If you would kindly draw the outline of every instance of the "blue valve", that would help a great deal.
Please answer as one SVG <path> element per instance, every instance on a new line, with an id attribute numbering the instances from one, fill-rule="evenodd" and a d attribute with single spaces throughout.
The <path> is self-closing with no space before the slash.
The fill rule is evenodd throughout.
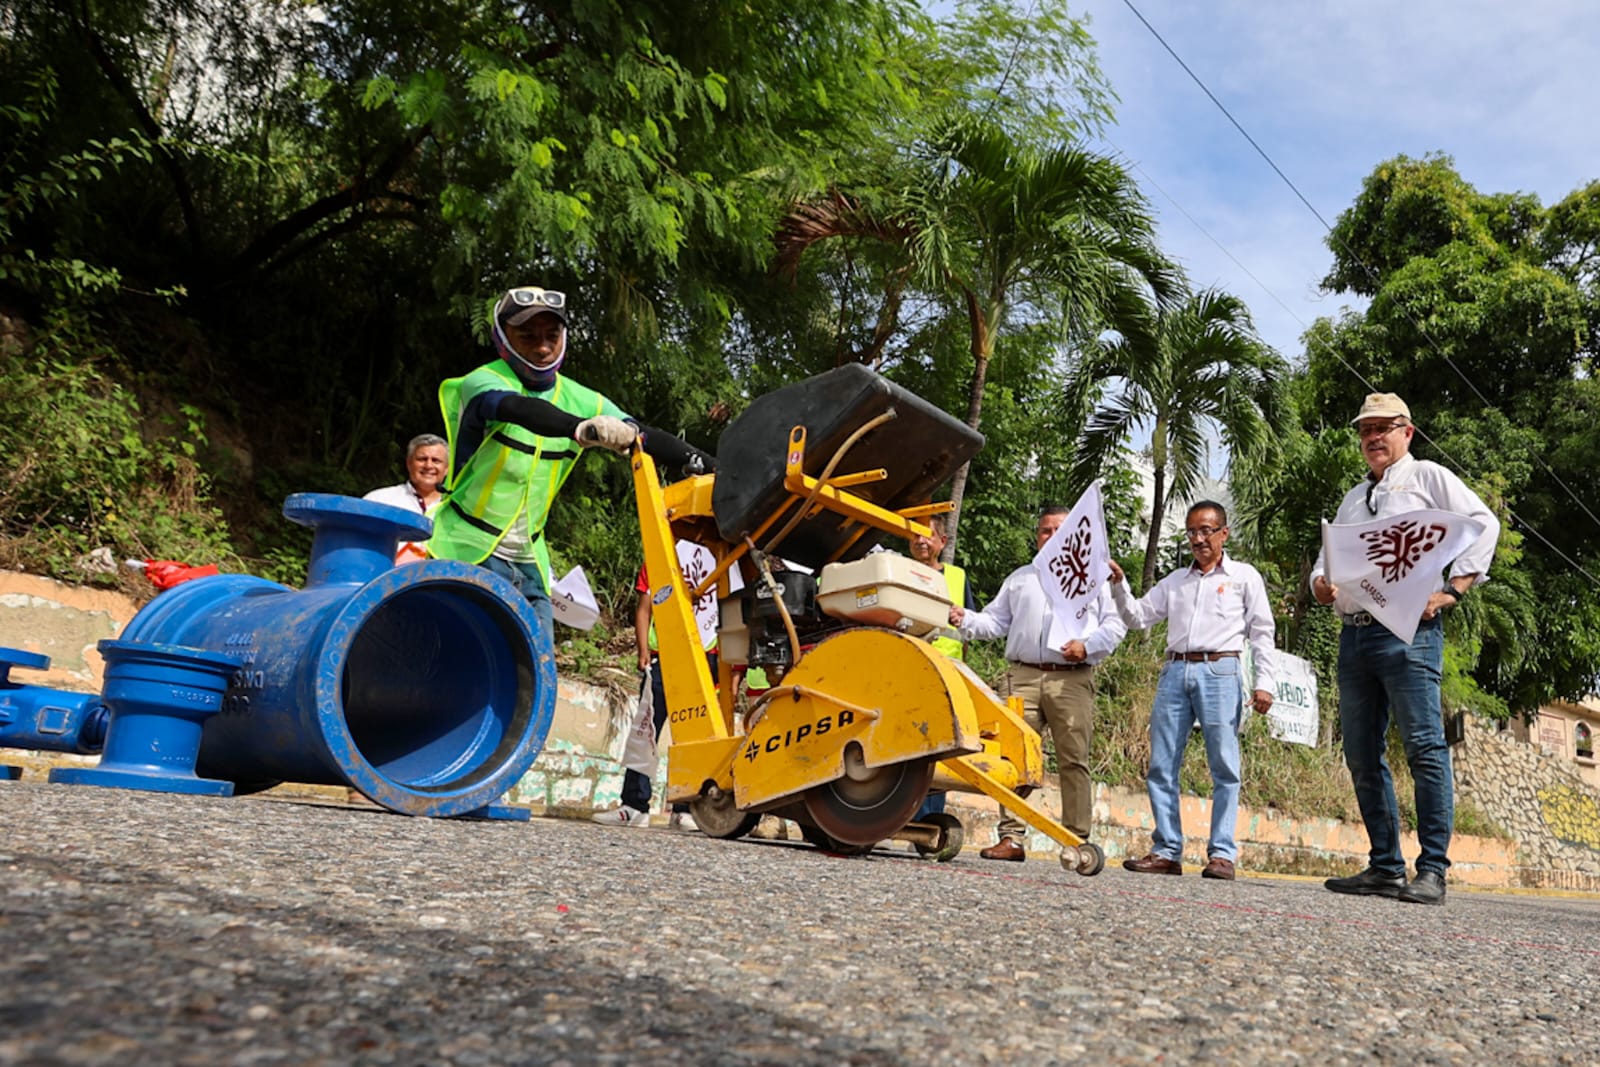
<path id="1" fill-rule="evenodd" d="M 99 696 L 18 683 L 10 678 L 11 668 L 41 671 L 49 668 L 50 658 L 42 654 L 0 647 L 0 748 L 9 748 L 93 755 L 100 752 L 105 742 L 109 710 Z M 22 771 L 18 766 L 0 765 L 0 778 L 17 779 Z"/>

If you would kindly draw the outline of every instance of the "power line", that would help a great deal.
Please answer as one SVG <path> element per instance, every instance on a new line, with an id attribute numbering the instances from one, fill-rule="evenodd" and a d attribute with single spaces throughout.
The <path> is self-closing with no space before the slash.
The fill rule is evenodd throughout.
<path id="1" fill-rule="evenodd" d="M 1332 239 L 1376 283 L 1378 273 L 1339 237 L 1327 221 L 1287 175 L 1130 0 L 1122 0 L 1126 6 L 1320 224 Z M 1487 410 L 1498 410 L 1432 337 L 1406 305 L 1397 303 L 1401 311 L 1429 346 L 1471 390 Z M 1152 184 L 1208 239 L 1265 291 L 1305 330 L 1308 326 L 1269 288 L 1257 278 L 1169 194 L 1152 180 Z M 1532 524 L 1508 507 L 1508 515 L 1566 562 L 1599 586 L 1600 581 L 1541 534 Z M 1600 528 L 1600 519 L 1568 485 L 1540 454 L 1536 452 L 1531 456 L 1592 521 Z M 1376 391 L 1376 387 L 1330 346 L 1324 348 L 1370 391 Z M 1467 473 L 1466 467 L 1418 427 L 1416 431 L 1460 472 Z"/>

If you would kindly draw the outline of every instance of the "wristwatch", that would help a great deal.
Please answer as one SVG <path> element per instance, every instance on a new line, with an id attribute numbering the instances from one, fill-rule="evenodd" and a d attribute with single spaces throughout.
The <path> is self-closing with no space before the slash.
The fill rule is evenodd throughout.
<path id="1" fill-rule="evenodd" d="M 1448 596 L 1457 603 L 1461 601 L 1462 593 L 1457 588 L 1452 585 L 1448 584 L 1439 591 Z"/>

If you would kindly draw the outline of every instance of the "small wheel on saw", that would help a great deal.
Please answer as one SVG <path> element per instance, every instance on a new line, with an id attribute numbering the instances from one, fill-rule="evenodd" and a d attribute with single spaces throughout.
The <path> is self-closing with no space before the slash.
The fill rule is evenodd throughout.
<path id="1" fill-rule="evenodd" d="M 798 823 L 802 838 L 808 843 L 821 850 L 845 856 L 865 855 L 873 850 L 876 844 L 852 844 L 841 842 L 833 838 L 817 827 L 803 823 Z"/>
<path id="2" fill-rule="evenodd" d="M 960 854 L 964 845 L 964 826 L 957 817 L 948 813 L 937 812 L 916 821 L 920 823 L 936 826 L 940 832 L 937 844 L 932 846 L 913 845 L 919 854 L 936 862 L 948 862 Z"/>
<path id="3" fill-rule="evenodd" d="M 1104 852 L 1099 846 L 1089 842 L 1083 842 L 1074 849 L 1066 849 L 1061 853 L 1060 862 L 1064 869 L 1085 876 L 1092 876 L 1101 872 L 1105 864 Z"/>
<path id="4" fill-rule="evenodd" d="M 744 836 L 754 829 L 761 819 L 760 813 L 743 811 L 736 807 L 734 794 L 730 792 L 719 792 L 715 795 L 702 795 L 689 802 L 690 812 L 701 832 L 711 837 L 730 840 Z"/>

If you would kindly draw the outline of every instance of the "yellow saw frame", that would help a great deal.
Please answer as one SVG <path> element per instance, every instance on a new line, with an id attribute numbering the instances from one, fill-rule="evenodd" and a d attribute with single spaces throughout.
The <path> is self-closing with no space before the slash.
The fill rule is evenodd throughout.
<path id="1" fill-rule="evenodd" d="M 719 601 L 730 595 L 729 572 L 764 538 L 766 551 L 781 551 L 782 538 L 802 520 L 827 510 L 857 527 L 833 555 L 839 559 L 871 528 L 906 539 L 930 532 L 918 519 L 950 509 L 947 503 L 888 510 L 850 492 L 850 487 L 884 479 L 883 469 L 827 476 L 849 445 L 834 456 L 821 479 L 804 474 L 805 427 L 791 430 L 783 486 L 788 495 L 741 545 L 728 542 L 718 531 L 711 504 L 716 475 L 695 476 L 663 488 L 654 461 L 637 448 L 632 456 L 632 474 L 671 731 L 666 794 L 668 802 L 688 802 L 702 829 L 713 836 L 736 837 L 748 831 L 765 811 L 796 820 L 814 844 L 860 852 L 889 837 L 910 840 L 924 853 L 951 859 L 960 846 L 959 822 L 953 818 L 889 825 L 866 819 L 842 837 L 820 832 L 810 811 L 826 803 L 836 830 L 849 814 L 852 783 L 895 775 L 896 788 L 925 795 L 929 787 L 986 794 L 1062 846 L 1062 866 L 1084 874 L 1099 873 L 1103 852 L 1031 806 L 1015 790 L 1040 785 L 1044 771 L 1040 736 L 1024 722 L 1020 700 L 1003 701 L 964 664 L 945 656 L 921 640 L 887 629 L 863 626 L 832 634 L 804 653 L 795 645 L 795 662 L 779 683 L 736 716 L 732 667 L 719 658 L 718 679 L 712 679 L 693 611 L 696 600 L 714 592 Z M 698 586 L 686 582 L 678 561 L 676 540 L 696 542 L 713 552 L 718 565 Z"/>

